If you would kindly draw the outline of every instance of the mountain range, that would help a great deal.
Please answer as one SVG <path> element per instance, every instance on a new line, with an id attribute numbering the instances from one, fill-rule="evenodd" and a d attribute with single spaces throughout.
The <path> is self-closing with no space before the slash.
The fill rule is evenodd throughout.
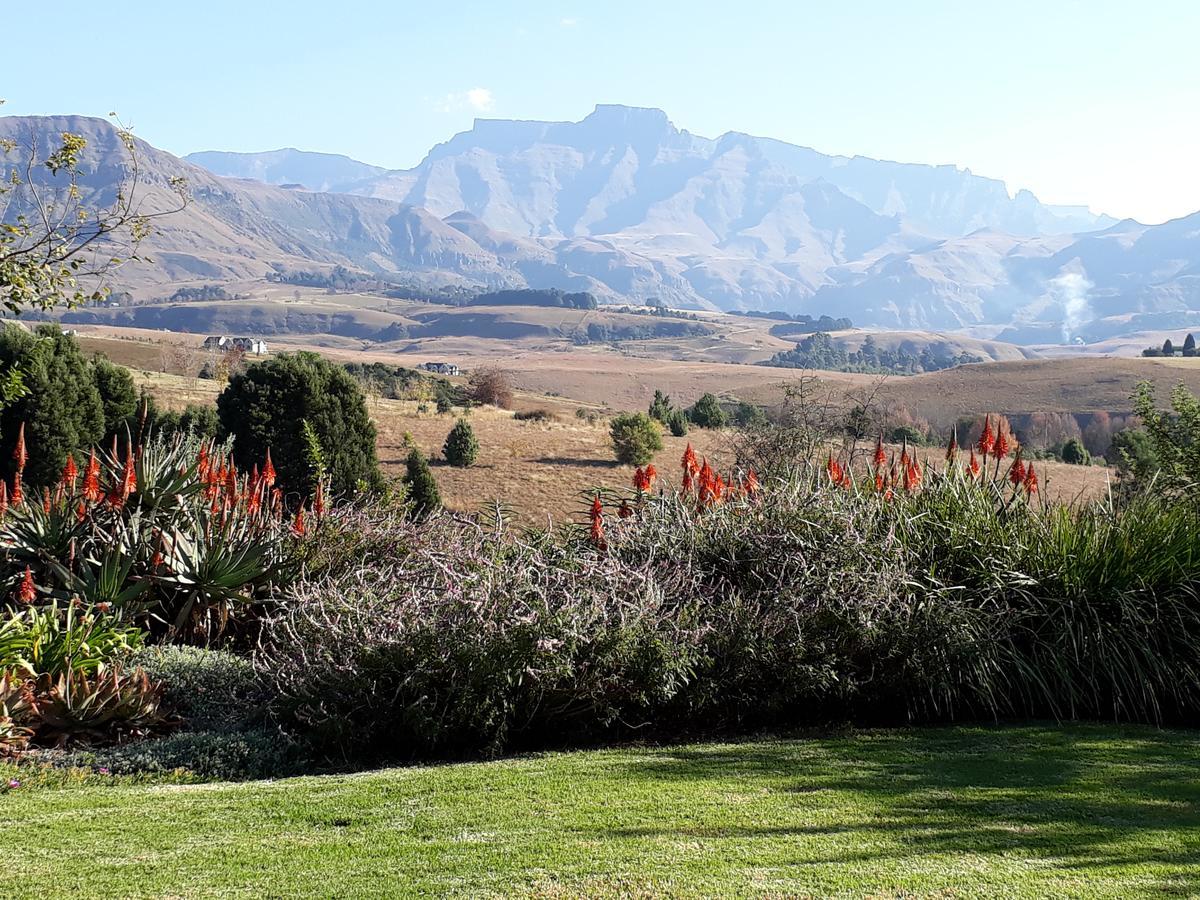
<path id="1" fill-rule="evenodd" d="M 277 272 L 347 268 L 436 285 L 488 288 L 529 286 L 591 291 L 603 300 L 641 302 L 655 297 L 679 307 L 777 310 L 844 315 L 869 326 L 945 329 L 986 325 L 1071 339 L 1114 319 L 1200 310 L 1200 214 L 1153 227 L 1114 219 L 1081 208 L 1046 205 L 1026 190 L 1011 196 L 1005 184 L 961 169 L 827 155 L 780 141 L 731 132 L 711 140 L 680 130 L 659 110 L 603 105 L 578 123 L 482 120 L 432 150 L 414 169 L 390 170 L 331 154 L 284 150 L 258 154 L 203 152 L 181 160 L 138 141 L 141 202 L 166 209 L 169 178 L 183 174 L 194 198 L 185 211 L 159 220 L 149 248 L 155 264 L 121 271 L 130 288 L 149 296 L 161 295 L 165 286 L 261 279 Z M 78 117 L 0 118 L 0 134 L 49 144 L 64 130 L 87 137 L 85 188 L 100 198 L 117 183 L 129 160 L 107 121 Z"/>

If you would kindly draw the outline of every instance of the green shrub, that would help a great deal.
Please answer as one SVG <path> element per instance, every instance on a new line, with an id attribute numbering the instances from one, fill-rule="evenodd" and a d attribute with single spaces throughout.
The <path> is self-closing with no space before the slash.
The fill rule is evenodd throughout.
<path id="1" fill-rule="evenodd" d="M 103 408 L 104 428 L 106 442 L 113 437 L 123 438 L 127 430 L 134 435 L 137 431 L 138 393 L 128 370 L 101 357 L 93 361 L 93 375 Z"/>
<path id="2" fill-rule="evenodd" d="M 182 731 L 162 737 L 114 746 L 71 752 L 51 759 L 56 766 L 67 768 L 107 769 L 112 775 L 157 775 L 184 774 L 207 780 L 245 780 L 281 777 L 303 773 L 307 768 L 299 747 L 276 729 L 261 727 L 234 733 L 206 731 Z"/>
<path id="3" fill-rule="evenodd" d="M 549 422 L 555 420 L 555 415 L 549 410 L 542 408 L 537 409 L 518 411 L 514 413 L 513 418 L 518 421 Z"/>
<path id="4" fill-rule="evenodd" d="M 95 380 L 93 367 L 85 358 L 76 341 L 53 325 L 42 325 L 32 334 L 10 324 L 0 328 L 0 371 L 20 367 L 28 393 L 0 409 L 0 474 L 11 481 L 15 468 L 12 453 L 22 424 L 30 460 L 24 475 L 25 484 L 37 487 L 57 483 L 68 454 L 98 444 L 105 435 L 105 411 Z"/>
<path id="5" fill-rule="evenodd" d="M 663 448 L 660 426 L 645 413 L 633 413 L 618 416 L 613 419 L 610 426 L 610 435 L 616 457 L 619 462 L 640 466 L 649 463 L 653 458 L 654 453 Z"/>
<path id="6" fill-rule="evenodd" d="M 446 462 L 453 466 L 464 468 L 473 465 L 477 459 L 479 450 L 479 445 L 473 430 L 468 420 L 464 417 L 459 418 L 446 438 L 443 449 L 443 454 Z"/>
<path id="7" fill-rule="evenodd" d="M 1060 456 L 1064 463 L 1076 465 L 1090 465 L 1091 461 L 1091 456 L 1088 450 L 1083 446 L 1082 442 L 1075 438 L 1071 438 L 1063 444 Z"/>
<path id="8" fill-rule="evenodd" d="M 303 425 L 306 421 L 319 440 L 333 493 L 352 494 L 363 481 L 374 490 L 383 487 L 376 456 L 376 430 L 370 421 L 362 388 L 345 369 L 310 352 L 283 354 L 248 367 L 244 373 L 234 375 L 216 402 L 223 435 L 233 437 L 235 460 L 244 472 L 262 461 L 269 448 L 279 475 L 279 487 L 286 493 L 309 498 L 317 485 L 309 464 Z"/>
<path id="9" fill-rule="evenodd" d="M 675 411 L 669 396 L 664 394 L 661 390 L 655 390 L 654 396 L 648 410 L 648 415 L 652 418 L 664 425 L 669 423 L 672 416 Z"/>
<path id="10" fill-rule="evenodd" d="M 728 424 L 728 416 L 715 396 L 710 393 L 704 393 L 688 412 L 688 417 L 691 422 L 702 428 L 722 428 Z"/>
<path id="11" fill-rule="evenodd" d="M 436 481 L 426 459 L 419 449 L 414 447 L 410 452 L 406 462 L 406 475 L 404 481 L 408 491 L 408 496 L 414 516 L 421 518 L 427 517 L 441 508 L 441 497 Z"/>
<path id="12" fill-rule="evenodd" d="M 217 732 L 226 733 L 244 731 L 261 719 L 267 698 L 252 664 L 248 658 L 229 652 L 187 646 L 160 645 L 139 650 L 131 656 L 130 664 L 141 667 L 151 679 L 163 685 L 165 701 L 173 714 L 181 718 L 186 729 L 191 732 Z"/>
<path id="13" fill-rule="evenodd" d="M 667 424 L 672 435 L 676 437 L 686 436 L 688 432 L 688 419 L 686 414 L 681 410 L 673 410 L 670 416 Z"/>

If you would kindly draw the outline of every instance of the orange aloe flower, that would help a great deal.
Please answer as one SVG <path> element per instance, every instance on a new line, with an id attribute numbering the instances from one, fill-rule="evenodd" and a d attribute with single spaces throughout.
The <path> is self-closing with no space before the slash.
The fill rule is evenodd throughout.
<path id="1" fill-rule="evenodd" d="M 23 421 L 19 427 L 17 442 L 14 448 L 13 455 L 17 472 L 23 472 L 29 457 L 26 446 L 25 435 L 25 425 Z"/>
<path id="2" fill-rule="evenodd" d="M 633 484 L 636 490 L 640 494 L 646 492 L 650 486 L 650 482 L 647 473 L 641 466 L 636 468 L 633 478 Z"/>
<path id="3" fill-rule="evenodd" d="M 651 489 L 658 476 L 657 470 L 653 463 L 649 463 L 645 468 L 645 473 L 647 480 L 647 488 Z"/>
<path id="4" fill-rule="evenodd" d="M 0 517 L 3 517 L 7 512 L 9 504 L 7 485 L 3 480 L 0 480 Z"/>
<path id="5" fill-rule="evenodd" d="M 1034 470 L 1034 466 L 1031 462 L 1026 471 L 1023 484 L 1028 494 L 1034 494 L 1038 492 L 1039 485 L 1038 478 Z"/>
<path id="6" fill-rule="evenodd" d="M 886 456 L 883 445 L 881 434 L 877 439 L 873 456 L 873 463 L 876 468 L 882 468 L 886 463 Z"/>
<path id="7" fill-rule="evenodd" d="M 51 498 L 49 489 L 44 487 L 43 489 L 42 508 L 45 515 L 49 516 L 51 512 Z"/>
<path id="8" fill-rule="evenodd" d="M 318 519 L 322 518 L 325 512 L 326 506 L 324 488 L 324 482 L 318 481 L 313 502 L 313 510 Z"/>
<path id="9" fill-rule="evenodd" d="M 984 460 L 991 454 L 994 446 L 995 436 L 990 423 L 990 415 L 985 415 L 985 421 L 983 429 L 977 445 L 977 449 Z"/>
<path id="10" fill-rule="evenodd" d="M 87 512 L 86 506 L 83 500 L 79 500 L 76 509 L 76 519 L 78 523 L 82 523 L 85 520 Z"/>
<path id="11" fill-rule="evenodd" d="M 748 472 L 744 481 L 743 487 L 747 494 L 752 498 L 757 496 L 761 489 L 761 485 L 753 467 L 751 467 Z"/>
<path id="12" fill-rule="evenodd" d="M 31 604 L 36 600 L 37 594 L 36 587 L 32 575 L 31 568 L 27 565 L 17 592 L 17 600 L 22 604 L 27 605 Z"/>
<path id="13" fill-rule="evenodd" d="M 998 460 L 1006 458 L 1011 450 L 1009 438 L 1003 429 L 998 428 L 997 433 L 993 447 L 993 456 Z"/>
<path id="14" fill-rule="evenodd" d="M 952 435 L 946 451 L 946 462 L 952 462 L 955 460 L 959 448 L 957 440 L 957 432 L 956 428 L 952 431 Z"/>
<path id="15" fill-rule="evenodd" d="M 967 465 L 967 469 L 972 477 L 978 477 L 982 468 L 976 456 L 975 448 L 972 448 L 969 461 Z"/>
<path id="16" fill-rule="evenodd" d="M 1026 474 L 1026 467 L 1023 461 L 1020 449 L 1018 449 L 1015 459 L 1009 471 L 1009 479 L 1014 487 L 1020 487 L 1024 482 Z"/>
<path id="17" fill-rule="evenodd" d="M 291 529 L 293 534 L 298 537 L 304 537 L 307 533 L 307 527 L 305 519 L 305 511 L 302 503 L 296 513 Z"/>
<path id="18" fill-rule="evenodd" d="M 24 500 L 24 494 L 22 484 L 22 474 L 19 470 L 14 474 L 13 483 L 13 487 L 10 496 L 11 504 L 14 508 L 21 506 Z"/>
<path id="19" fill-rule="evenodd" d="M 68 454 L 67 460 L 62 475 L 62 483 L 69 484 L 73 490 L 79 473 L 73 454 Z"/>
<path id="20" fill-rule="evenodd" d="M 589 517 L 590 519 L 590 539 L 597 549 L 603 549 L 605 545 L 605 536 L 603 520 L 603 506 L 598 494 L 594 499 L 590 509 Z"/>
<path id="21" fill-rule="evenodd" d="M 85 499 L 91 502 L 98 502 L 104 496 L 99 483 L 100 466 L 93 448 L 84 474 L 83 495 Z"/>
<path id="22" fill-rule="evenodd" d="M 265 484 L 269 487 L 273 487 L 276 481 L 276 472 L 271 459 L 270 449 L 268 448 L 266 451 L 262 473 L 262 478 Z"/>

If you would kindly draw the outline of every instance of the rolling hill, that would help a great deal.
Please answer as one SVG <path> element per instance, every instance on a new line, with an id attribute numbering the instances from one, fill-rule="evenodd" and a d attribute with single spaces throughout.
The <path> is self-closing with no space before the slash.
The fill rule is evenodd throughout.
<path id="1" fill-rule="evenodd" d="M 159 221 L 147 248 L 154 263 L 124 268 L 118 285 L 145 300 L 169 295 L 168 286 L 260 281 L 339 266 L 385 280 L 473 290 L 529 286 L 591 291 L 603 301 L 641 303 L 650 298 L 692 309 L 781 309 L 850 316 L 858 326 L 936 331 L 1004 325 L 1002 340 L 1034 344 L 1109 339 L 1122 332 L 1200 323 L 1200 214 L 1152 227 L 1042 204 L 1025 191 L 1011 197 L 1002 183 L 963 170 L 822 155 L 813 150 L 734 132 L 710 140 L 676 129 L 662 111 L 602 105 L 579 123 L 478 120 L 473 128 L 436 147 L 413 170 L 387 171 L 342 157 L 288 150 L 262 154 L 194 154 L 220 175 L 138 142 L 142 205 L 151 210 L 168 208 L 170 178 L 185 175 L 194 199 L 187 209 Z M 0 135 L 48 147 L 63 130 L 87 137 L 85 200 L 110 198 L 129 164 L 113 128 L 103 120 L 70 117 L 0 118 Z"/>

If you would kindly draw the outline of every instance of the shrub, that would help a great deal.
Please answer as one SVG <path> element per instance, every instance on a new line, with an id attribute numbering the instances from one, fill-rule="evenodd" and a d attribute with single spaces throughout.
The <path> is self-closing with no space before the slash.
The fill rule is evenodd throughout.
<path id="1" fill-rule="evenodd" d="M 419 449 L 415 447 L 410 450 L 406 463 L 406 475 L 404 481 L 408 490 L 408 496 L 414 516 L 418 518 L 425 518 L 441 508 L 440 491 L 426 459 Z"/>
<path id="2" fill-rule="evenodd" d="M 165 702 L 173 714 L 181 718 L 186 731 L 227 733 L 244 731 L 261 720 L 267 697 L 250 660 L 235 653 L 187 646 L 160 645 L 136 651 L 130 659 L 130 664 L 142 668 L 153 681 L 161 683 Z"/>
<path id="3" fill-rule="evenodd" d="M 474 464 L 478 455 L 479 445 L 471 426 L 466 418 L 460 418 L 456 423 L 446 438 L 443 449 L 444 459 L 452 466 L 465 468 Z"/>
<path id="4" fill-rule="evenodd" d="M 279 473 L 279 487 L 286 493 L 306 498 L 314 493 L 317 479 L 309 464 L 303 429 L 306 421 L 319 440 L 332 492 L 349 495 L 363 482 L 373 489 L 383 487 L 376 456 L 376 430 L 370 420 L 362 390 L 345 369 L 312 353 L 283 354 L 249 366 L 244 373 L 234 375 L 216 402 L 222 433 L 234 439 L 234 458 L 243 472 L 261 462 L 269 449 Z"/>
<path id="5" fill-rule="evenodd" d="M 549 409 L 539 408 L 538 409 L 526 410 L 515 412 L 513 418 L 518 421 L 530 421 L 542 423 L 554 421 L 556 417 Z"/>
<path id="6" fill-rule="evenodd" d="M 602 558 L 544 534 L 513 542 L 503 533 L 439 516 L 394 536 L 397 549 L 388 559 L 300 585 L 269 623 L 258 666 L 277 694 L 279 715 L 323 754 L 334 758 L 397 759 L 498 753 L 508 749 L 573 741 L 627 730 L 646 721 L 686 682 L 692 662 L 693 625 L 647 567 L 633 568 Z"/>
<path id="7" fill-rule="evenodd" d="M 513 389 L 509 375 L 501 369 L 493 367 L 476 370 L 469 378 L 469 397 L 475 404 L 495 406 L 502 409 L 511 409 L 513 402 Z"/>
<path id="8" fill-rule="evenodd" d="M 97 444 L 105 434 L 104 409 L 91 367 L 73 337 L 63 334 L 55 325 L 40 325 L 33 335 L 11 324 L 0 329 L 0 370 L 20 369 L 28 393 L 0 410 L 0 473 L 10 479 L 15 471 L 13 451 L 22 425 L 29 455 L 28 467 L 24 474 L 26 483 L 37 487 L 55 484 L 70 452 Z"/>
<path id="9" fill-rule="evenodd" d="M 644 413 L 633 413 L 618 416 L 613 419 L 610 428 L 611 439 L 617 460 L 622 463 L 641 466 L 650 462 L 655 452 L 663 448 L 660 429 L 657 423 Z"/>
<path id="10" fill-rule="evenodd" d="M 108 747 L 75 751 L 53 760 L 54 764 L 66 768 L 104 768 L 114 775 L 151 775 L 186 774 L 200 779 L 222 780 L 264 779 L 299 774 L 307 769 L 299 747 L 276 729 L 261 727 L 234 733 L 207 731 L 183 731 L 152 739 Z"/>
<path id="11" fill-rule="evenodd" d="M 681 410 L 674 410 L 670 415 L 667 424 L 672 435 L 676 437 L 680 437 L 685 436 L 688 432 L 688 419 L 686 414 Z"/>
<path id="12" fill-rule="evenodd" d="M 138 411 L 138 394 L 129 371 L 103 358 L 97 358 L 93 363 L 93 374 L 103 409 L 105 442 L 113 437 L 123 437 L 127 431 L 136 434 L 136 415 Z M 86 445 L 79 445 L 78 449 Z"/>
<path id="13" fill-rule="evenodd" d="M 648 410 L 648 416 L 663 424 L 668 424 L 675 410 L 670 401 L 670 397 L 666 395 L 660 390 L 655 390 L 654 396 Z"/>
<path id="14" fill-rule="evenodd" d="M 710 393 L 704 393 L 688 412 L 688 417 L 691 422 L 702 428 L 722 428 L 728 424 L 728 417 L 715 396 Z"/>
<path id="15" fill-rule="evenodd" d="M 741 400 L 735 409 L 733 416 L 733 423 L 742 428 L 762 425 L 767 422 L 765 413 L 761 407 Z"/>
<path id="16" fill-rule="evenodd" d="M 1090 465 L 1091 461 L 1091 456 L 1080 440 L 1073 438 L 1065 443 L 1062 447 L 1061 454 L 1061 458 L 1064 463 L 1076 465 Z"/>

